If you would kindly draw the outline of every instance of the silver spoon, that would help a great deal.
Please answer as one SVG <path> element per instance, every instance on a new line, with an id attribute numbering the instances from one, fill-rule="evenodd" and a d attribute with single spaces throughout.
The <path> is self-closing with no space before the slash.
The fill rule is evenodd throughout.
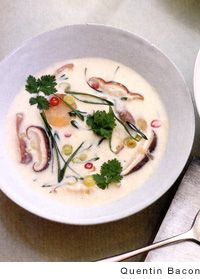
<path id="1" fill-rule="evenodd" d="M 199 210 L 194 219 L 192 226 L 190 230 L 186 232 L 181 234 L 153 244 L 136 250 L 130 251 L 125 253 L 110 257 L 97 261 L 99 262 L 119 262 L 132 257 L 139 254 L 168 245 L 169 244 L 175 243 L 187 240 L 188 240 L 199 243 L 200 245 L 200 210 Z"/>

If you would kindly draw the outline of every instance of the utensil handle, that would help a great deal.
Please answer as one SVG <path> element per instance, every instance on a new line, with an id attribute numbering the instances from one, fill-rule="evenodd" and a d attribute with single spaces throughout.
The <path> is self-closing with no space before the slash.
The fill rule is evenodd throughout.
<path id="1" fill-rule="evenodd" d="M 185 240 L 191 240 L 194 238 L 191 230 L 187 232 L 167 239 L 139 249 L 114 256 L 103 259 L 98 261 L 99 262 L 119 262 L 132 257 L 139 254 L 167 245 L 173 243 L 179 242 Z"/>

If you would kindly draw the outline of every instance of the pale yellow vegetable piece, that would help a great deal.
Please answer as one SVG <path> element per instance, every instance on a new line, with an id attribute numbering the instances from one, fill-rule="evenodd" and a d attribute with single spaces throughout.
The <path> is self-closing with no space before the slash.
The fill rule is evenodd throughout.
<path id="1" fill-rule="evenodd" d="M 87 158 L 87 154 L 83 153 L 79 155 L 79 159 L 82 161 L 85 161 Z"/>
<path id="2" fill-rule="evenodd" d="M 146 120 L 142 119 L 144 118 L 140 118 L 138 119 L 137 119 L 136 123 L 138 128 L 144 131 L 146 131 L 147 127 L 147 123 Z"/>
<path id="3" fill-rule="evenodd" d="M 95 180 L 94 180 L 92 175 L 87 175 L 89 176 L 84 177 L 83 181 L 84 185 L 88 187 L 92 187 L 96 184 Z"/>
<path id="4" fill-rule="evenodd" d="M 72 145 L 68 144 L 64 144 L 66 145 L 63 145 L 62 150 L 63 154 L 67 156 L 71 154 L 73 152 L 73 148 Z"/>
<path id="5" fill-rule="evenodd" d="M 129 137 L 125 139 L 124 142 L 125 146 L 127 146 L 129 148 L 135 148 L 137 144 L 137 143 L 133 138 Z"/>
<path id="6" fill-rule="evenodd" d="M 69 105 L 73 106 L 75 103 L 75 98 L 73 96 L 69 95 L 65 95 L 63 99 L 63 100 L 69 104 Z"/>

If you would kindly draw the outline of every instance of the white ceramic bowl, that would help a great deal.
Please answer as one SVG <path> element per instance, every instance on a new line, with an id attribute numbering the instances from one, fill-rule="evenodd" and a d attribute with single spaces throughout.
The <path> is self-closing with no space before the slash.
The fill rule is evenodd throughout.
<path id="1" fill-rule="evenodd" d="M 107 222 L 119 219 L 135 213 L 143 209 L 154 202 L 170 188 L 177 178 L 185 165 L 191 150 L 194 134 L 194 115 L 192 102 L 190 96 L 183 79 L 176 67 L 161 51 L 141 38 L 125 31 L 109 27 L 93 25 L 75 25 L 61 28 L 41 35 L 28 41 L 20 48 L 15 51 L 0 63 L 0 74 L 1 78 L 0 95 L 0 183 L 2 191 L 16 203 L 31 212 L 48 219 L 65 223 L 76 224 L 94 224 Z M 90 57 L 102 57 L 114 60 L 126 65 L 134 69 L 144 77 L 159 93 L 164 104 L 169 118 L 169 139 L 166 150 L 165 155 L 161 161 L 159 167 L 146 183 L 137 191 L 132 193 L 118 201 L 102 206 L 90 208 L 73 207 L 68 205 L 61 204 L 35 192 L 23 180 L 23 174 L 20 174 L 14 169 L 7 155 L 5 140 L 5 118 L 10 104 L 24 82 L 27 75 L 36 73 L 55 62 L 62 61 L 62 60 L 89 56 Z"/>

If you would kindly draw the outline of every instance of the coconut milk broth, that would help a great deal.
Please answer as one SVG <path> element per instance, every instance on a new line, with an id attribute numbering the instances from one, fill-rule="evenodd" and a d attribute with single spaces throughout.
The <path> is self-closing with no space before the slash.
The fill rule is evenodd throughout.
<path id="1" fill-rule="evenodd" d="M 40 187 L 45 184 L 57 184 L 56 167 L 54 167 L 55 173 L 51 173 L 51 163 L 46 170 L 37 173 L 32 170 L 32 163 L 25 165 L 20 164 L 16 136 L 15 121 L 16 113 L 23 112 L 25 117 L 22 126 L 22 131 L 25 131 L 28 126 L 33 125 L 43 126 L 38 109 L 34 106 L 30 106 L 29 102 L 30 94 L 23 88 L 15 98 L 12 103 L 7 117 L 7 139 L 9 154 L 14 165 L 27 182 L 27 186 L 33 187 L 33 189 L 49 196 L 49 198 L 58 200 L 67 204 L 90 206 L 111 202 L 119 199 L 142 186 L 142 185 L 152 174 L 158 165 L 160 160 L 164 153 L 167 141 L 168 133 L 168 119 L 163 105 L 156 91 L 146 80 L 133 70 L 119 63 L 110 60 L 97 58 L 83 58 L 70 61 L 66 61 L 53 65 L 47 69 L 38 74 L 38 76 L 49 74 L 53 75 L 56 69 L 67 63 L 73 63 L 74 67 L 73 71 L 67 74 L 72 91 L 86 92 L 92 94 L 99 94 L 103 97 L 102 93 L 96 93 L 93 89 L 89 87 L 85 80 L 84 70 L 87 66 L 87 77 L 93 76 L 100 77 L 107 81 L 114 80 L 123 84 L 132 92 L 139 92 L 144 96 L 144 100 L 133 100 L 126 103 L 126 108 L 131 112 L 135 119 L 142 118 L 146 120 L 148 127 L 145 133 L 149 139 L 153 129 L 157 135 L 157 146 L 153 153 L 153 160 L 149 160 L 141 169 L 124 177 L 119 185 L 110 185 L 107 189 L 102 190 L 96 186 L 92 187 L 82 187 L 82 182 L 79 182 L 75 185 L 69 187 L 63 186 L 59 188 L 56 192 L 50 193 L 50 188 Z M 125 148 L 117 155 L 111 152 L 107 140 L 103 141 L 100 146 L 96 144 L 100 138 L 87 129 L 88 127 L 78 119 L 76 119 L 84 129 L 77 129 L 70 125 L 60 129 L 54 128 L 59 132 L 60 140 L 59 145 L 68 144 L 72 144 L 75 150 L 83 140 L 87 146 L 93 143 L 93 151 L 88 152 L 88 156 L 93 157 L 98 156 L 101 158 L 93 163 L 96 169 L 92 172 L 84 168 L 84 164 L 75 164 L 71 163 L 76 171 L 83 176 L 98 173 L 102 164 L 110 159 L 117 158 L 121 163 L 124 168 L 136 156 L 141 148 L 148 144 L 143 139 L 138 143 L 136 148 Z M 77 101 L 77 109 L 92 114 L 94 110 L 104 110 L 108 111 L 108 106 L 87 104 Z M 126 132 L 118 123 L 113 133 L 113 144 L 116 146 L 121 140 L 127 136 Z M 154 119 L 160 119 L 161 125 L 159 128 L 152 128 L 150 124 Z M 58 92 L 62 93 L 62 86 L 57 86 Z M 67 139 L 64 135 L 66 133 L 73 135 Z M 66 176 L 73 173 L 67 168 Z M 114 75 L 115 69 L 120 66 L 116 74 Z M 116 106 L 124 106 L 121 103 Z"/>

